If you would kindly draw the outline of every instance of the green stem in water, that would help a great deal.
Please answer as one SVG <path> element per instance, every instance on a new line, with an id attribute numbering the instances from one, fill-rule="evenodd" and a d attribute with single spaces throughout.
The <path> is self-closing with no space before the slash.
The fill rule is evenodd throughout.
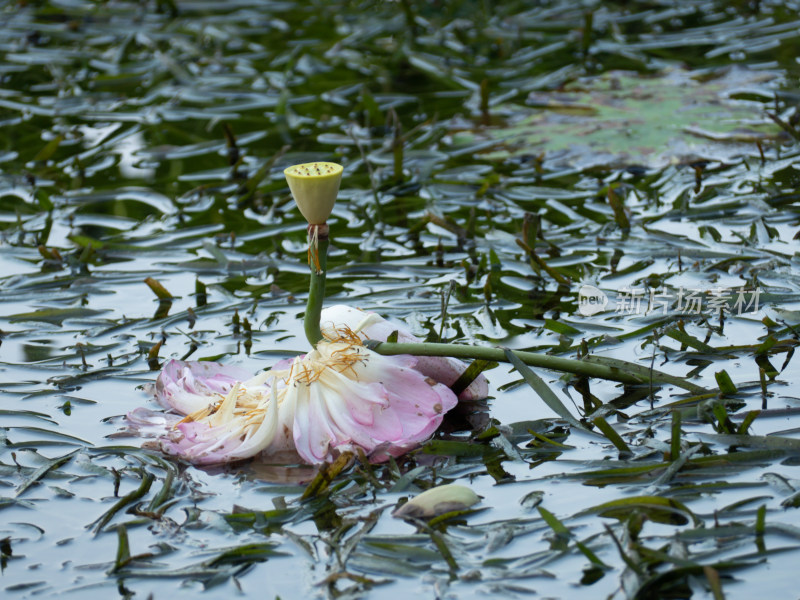
<path id="1" fill-rule="evenodd" d="M 540 367 L 562 372 L 636 385 L 648 383 L 648 378 L 622 369 L 629 366 L 631 371 L 641 369 L 641 365 L 629 364 L 619 361 L 619 367 L 586 359 L 580 360 L 522 351 L 513 351 L 528 366 Z M 456 344 L 428 343 L 392 343 L 367 340 L 364 345 L 381 355 L 393 355 L 408 354 L 418 356 L 441 356 L 465 359 L 479 359 L 498 362 L 509 362 L 504 349 Z M 691 391 L 699 387 L 678 377 L 671 376 L 654 370 L 652 376 L 654 382 L 672 384 Z"/>
<path id="2" fill-rule="evenodd" d="M 313 348 L 323 338 L 320 328 L 321 313 L 325 295 L 325 284 L 327 264 L 327 255 L 329 243 L 328 225 L 309 225 L 308 230 L 309 252 L 309 260 L 311 272 L 307 306 L 304 317 L 304 328 L 307 339 Z"/>

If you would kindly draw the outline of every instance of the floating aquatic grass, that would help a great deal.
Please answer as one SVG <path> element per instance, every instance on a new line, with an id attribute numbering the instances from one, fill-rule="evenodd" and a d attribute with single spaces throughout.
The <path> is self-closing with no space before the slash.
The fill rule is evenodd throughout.
<path id="1" fill-rule="evenodd" d="M 798 323 L 795 242 L 797 231 L 797 2 L 686 1 L 676 7 L 636 1 L 593 9 L 577 3 L 404 3 L 401 16 L 395 4 L 200 2 L 162 3 L 145 17 L 138 3 L 18 3 L 4 14 L 0 60 L 3 76 L 0 141 L 0 360 L 0 511 L 0 565 L 6 597 L 84 595 L 112 585 L 120 595 L 161 596 L 166 576 L 175 596 L 260 594 L 267 579 L 275 596 L 390 597 L 411 585 L 423 595 L 590 598 L 786 595 L 797 559 L 796 406 Z M 121 416 L 147 400 L 139 391 L 169 359 L 225 362 L 250 374 L 308 350 L 299 322 L 307 296 L 307 225 L 292 205 L 283 169 L 325 156 L 348 170 L 329 222 L 333 232 L 326 265 L 327 302 L 357 306 L 407 325 L 422 341 L 534 354 L 600 365 L 645 382 L 639 385 L 528 365 L 566 410 L 584 427 L 607 423 L 607 435 L 588 435 L 549 407 L 506 361 L 485 372 L 493 398 L 463 402 L 444 418 L 439 433 L 415 452 L 373 466 L 356 455 L 316 481 L 312 467 L 256 461 L 198 468 L 133 445 Z M 399 498 L 458 483 L 483 496 L 480 512 L 448 514 L 425 527 L 390 518 Z M 687 311 L 674 300 L 683 288 L 734 295 L 739 288 L 763 288 L 758 311 Z M 619 311 L 627 288 L 672 295 L 668 308 L 645 313 Z M 578 290 L 592 284 L 609 297 L 605 311 L 588 318 L 579 311 Z M 170 312 L 156 317 L 148 276 L 172 293 Z M 91 526 L 152 477 L 149 490 L 118 508 L 97 535 Z M 733 385 L 722 399 L 715 373 L 725 371 Z M 590 511 L 632 497 L 639 502 Z"/>

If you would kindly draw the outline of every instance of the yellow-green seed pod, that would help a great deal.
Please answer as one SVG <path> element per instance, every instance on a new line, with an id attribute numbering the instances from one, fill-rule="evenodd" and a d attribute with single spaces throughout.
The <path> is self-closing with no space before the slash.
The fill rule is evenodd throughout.
<path id="1" fill-rule="evenodd" d="M 395 510 L 392 515 L 398 518 L 431 518 L 448 512 L 465 510 L 472 506 L 480 501 L 480 497 L 468 487 L 454 484 L 440 486 L 424 491 Z"/>
<path id="2" fill-rule="evenodd" d="M 285 169 L 284 173 L 293 197 L 301 213 L 310 225 L 320 225 L 325 224 L 332 211 L 338 192 L 342 176 L 343 168 L 340 164 L 328 162 L 312 162 L 292 166 Z"/>

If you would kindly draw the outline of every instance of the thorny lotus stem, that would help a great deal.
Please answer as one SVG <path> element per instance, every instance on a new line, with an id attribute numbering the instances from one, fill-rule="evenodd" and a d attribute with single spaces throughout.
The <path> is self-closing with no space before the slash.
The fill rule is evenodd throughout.
<path id="1" fill-rule="evenodd" d="M 408 354 L 418 356 L 443 356 L 466 359 L 479 359 L 497 362 L 509 362 L 505 349 L 457 344 L 427 343 L 393 343 L 368 340 L 364 344 L 379 354 L 384 355 Z M 624 371 L 619 368 L 586 360 L 569 359 L 550 355 L 521 351 L 514 352 L 527 365 L 589 377 L 610 380 L 630 384 L 646 384 L 646 379 Z M 687 389 L 693 385 L 677 377 L 671 377 L 657 372 L 653 372 L 655 382 L 673 384 Z"/>
<path id="2" fill-rule="evenodd" d="M 323 338 L 320 328 L 320 321 L 322 308 L 325 295 L 325 285 L 327 262 L 327 254 L 329 243 L 329 229 L 327 224 L 319 225 L 309 224 L 308 229 L 309 257 L 309 264 L 311 272 L 308 298 L 306 311 L 304 317 L 304 328 L 307 339 L 313 348 Z"/>

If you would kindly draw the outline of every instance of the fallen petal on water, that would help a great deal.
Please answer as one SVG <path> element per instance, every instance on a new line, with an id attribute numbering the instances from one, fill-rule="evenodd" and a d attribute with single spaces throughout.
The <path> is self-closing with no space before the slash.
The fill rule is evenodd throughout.
<path id="1" fill-rule="evenodd" d="M 449 484 L 440 486 L 424 491 L 393 511 L 392 515 L 397 518 L 419 518 L 426 519 L 450 512 L 466 510 L 480 502 L 480 497 L 468 487 L 456 484 Z"/>

